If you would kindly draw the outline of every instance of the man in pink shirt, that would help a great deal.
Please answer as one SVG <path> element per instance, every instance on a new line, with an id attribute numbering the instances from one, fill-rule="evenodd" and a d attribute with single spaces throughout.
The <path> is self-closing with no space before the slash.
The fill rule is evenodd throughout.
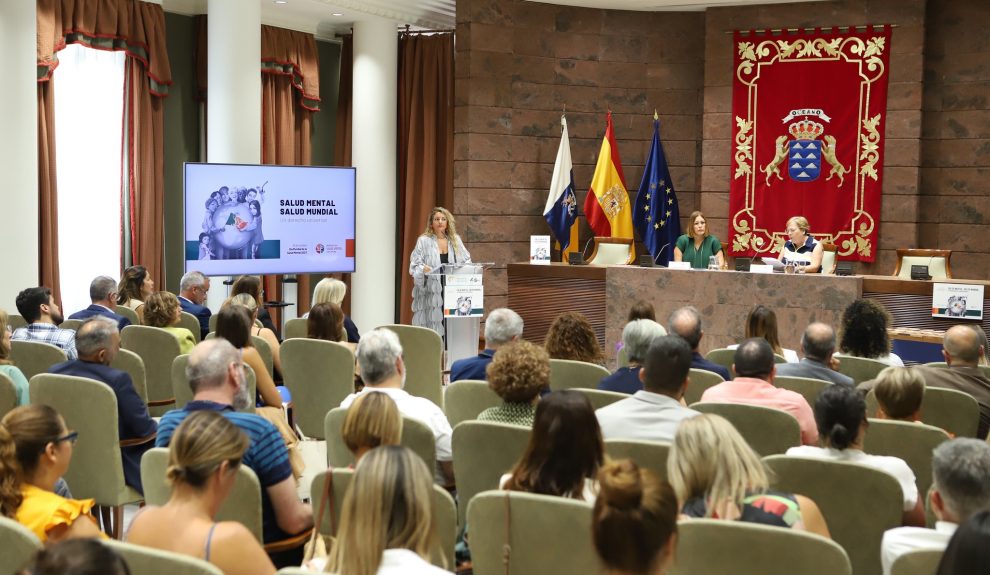
<path id="1" fill-rule="evenodd" d="M 701 398 L 701 402 L 739 403 L 773 408 L 788 412 L 796 418 L 800 426 L 802 443 L 806 445 L 818 445 L 818 432 L 812 409 L 802 395 L 792 391 L 775 387 L 773 383 L 776 372 L 774 360 L 774 353 L 768 342 L 762 338 L 751 338 L 744 341 L 736 350 L 733 367 L 737 375 L 735 379 L 718 384 L 705 391 Z"/>

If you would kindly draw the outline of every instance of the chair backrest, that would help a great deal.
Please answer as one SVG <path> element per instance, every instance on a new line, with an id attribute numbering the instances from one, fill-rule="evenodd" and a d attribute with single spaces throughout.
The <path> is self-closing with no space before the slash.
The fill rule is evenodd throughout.
<path id="1" fill-rule="evenodd" d="M 856 384 L 876 378 L 883 369 L 889 367 L 889 365 L 875 359 L 865 358 L 846 355 L 842 355 L 838 357 L 840 363 L 839 372 L 844 374 L 852 378 Z"/>
<path id="2" fill-rule="evenodd" d="M 218 313 L 212 313 L 208 321 L 209 332 L 211 333 L 216 331 L 216 327 L 218 319 Z"/>
<path id="3" fill-rule="evenodd" d="M 194 395 L 185 374 L 189 359 L 189 354 L 184 354 L 176 357 L 173 361 L 171 372 L 171 378 L 173 393 L 175 397 L 175 408 L 180 409 L 193 400 Z M 248 393 L 251 398 L 256 398 L 256 375 L 251 366 L 244 364 L 245 376 L 245 380 L 248 387 Z M 242 411 L 250 413 L 255 413 L 255 402 L 251 401 L 247 409 Z"/>
<path id="4" fill-rule="evenodd" d="M 565 389 L 583 388 L 596 389 L 603 378 L 609 376 L 610 372 L 602 366 L 596 364 L 580 361 L 560 359 L 550 359 L 550 383 L 551 389 L 555 391 Z"/>
<path id="5" fill-rule="evenodd" d="M 178 326 L 185 328 L 191 332 L 196 343 L 199 343 L 201 339 L 201 325 L 197 317 L 187 312 L 183 311 L 180 314 L 180 320 Z"/>
<path id="6" fill-rule="evenodd" d="M 313 480 L 311 493 L 314 516 L 319 513 L 322 498 L 327 488 L 326 482 L 328 477 L 332 477 L 331 489 L 334 503 L 332 509 L 328 501 L 325 505 L 323 517 L 314 517 L 314 522 L 323 536 L 336 536 L 336 529 L 339 528 L 345 494 L 353 478 L 354 470 L 341 468 L 330 469 L 318 472 Z M 446 559 L 446 568 L 452 568 L 455 564 L 454 552 L 458 529 L 456 504 L 450 494 L 441 487 L 434 484 L 431 509 L 437 538 L 440 544 L 434 555 L 433 562 L 438 566 L 444 567 L 441 557 Z"/>
<path id="7" fill-rule="evenodd" d="M 406 369 L 406 383 L 404 389 L 410 394 L 428 399 L 443 409 L 442 373 L 443 369 L 442 359 L 443 347 L 441 336 L 431 329 L 415 326 L 391 324 L 382 326 L 395 332 L 399 337 L 403 350 L 403 359 Z"/>
<path id="8" fill-rule="evenodd" d="M 283 341 L 294 338 L 306 338 L 308 333 L 306 318 L 293 318 L 286 321 L 283 331 Z"/>
<path id="9" fill-rule="evenodd" d="M 926 366 L 933 367 L 948 368 L 948 364 L 943 361 L 941 362 L 929 362 L 925 364 Z M 979 369 L 983 372 L 984 376 L 990 378 L 990 366 L 986 365 L 978 365 Z"/>
<path id="10" fill-rule="evenodd" d="M 327 413 L 339 405 L 354 389 L 354 356 L 348 348 L 333 342 L 301 338 L 285 340 L 281 345 L 282 373 L 284 382 L 291 392 L 293 400 L 295 422 L 306 436 L 324 440 L 324 424 Z"/>
<path id="11" fill-rule="evenodd" d="M 8 323 L 10 327 L 11 331 L 15 330 L 21 327 L 26 327 L 27 323 L 23 316 L 16 314 L 8 314 Z"/>
<path id="12" fill-rule="evenodd" d="M 261 496 L 261 487 L 256 475 L 247 465 L 239 465 L 235 484 L 215 517 L 215 521 L 236 521 L 242 524 L 255 536 L 259 543 L 263 542 Z M 164 505 L 172 494 L 166 480 L 169 450 L 161 447 L 149 449 L 141 458 L 141 474 L 146 503 L 150 505 Z"/>
<path id="13" fill-rule="evenodd" d="M 35 534 L 29 529 L 16 521 L 0 515 L 0 549 L 2 549 L 2 563 L 6 572 L 19 573 L 19 569 L 23 568 L 38 550 L 42 549 L 42 544 Z"/>
<path id="14" fill-rule="evenodd" d="M 11 343 L 10 358 L 17 366 L 29 381 L 36 374 L 45 373 L 55 364 L 67 361 L 67 355 L 62 349 L 47 343 L 36 341 L 13 340 Z"/>
<path id="15" fill-rule="evenodd" d="M 691 405 L 691 408 L 703 413 L 715 413 L 727 419 L 754 450 L 762 456 L 785 453 L 787 449 L 801 444 L 800 425 L 794 416 L 785 411 L 762 406 L 734 403 L 699 402 Z"/>
<path id="16" fill-rule="evenodd" d="M 587 263 L 593 265 L 626 265 L 631 264 L 634 259 L 633 242 L 632 238 L 624 238 L 602 237 L 596 236 L 593 251 Z"/>
<path id="17" fill-rule="evenodd" d="M 781 376 L 779 375 L 774 378 L 774 385 L 779 388 L 786 389 L 801 394 L 806 400 L 810 406 L 814 406 L 819 393 L 833 383 L 827 381 L 818 379 L 792 376 Z"/>
<path id="18" fill-rule="evenodd" d="M 666 466 L 671 444 L 666 442 L 638 440 L 606 440 L 604 444 L 606 454 L 614 460 L 621 459 L 632 459 L 639 467 L 649 469 L 655 472 L 661 477 L 667 477 Z"/>
<path id="19" fill-rule="evenodd" d="M 933 450 L 943 442 L 950 439 L 946 432 L 937 427 L 911 422 L 869 419 L 869 427 L 865 436 L 863 450 L 867 453 L 897 457 L 905 461 L 915 474 L 919 495 L 924 497 L 932 483 L 932 468 Z"/>
<path id="20" fill-rule="evenodd" d="M 829 539 L 807 532 L 746 522 L 711 519 L 693 519 L 679 522 L 676 559 L 670 575 L 710 575 L 730 573 L 734 575 L 788 575 L 796 573 L 803 575 L 851 575 L 853 571 L 849 558 L 841 546 Z M 718 552 L 713 552 L 713 542 L 717 542 Z"/>
<path id="21" fill-rule="evenodd" d="M 148 399 L 147 393 L 146 372 L 142 358 L 137 354 L 132 351 L 125 349 L 119 349 L 113 361 L 111 362 L 110 367 L 124 371 L 130 376 L 134 387 L 139 396 L 147 403 Z"/>
<path id="22" fill-rule="evenodd" d="M 965 437 L 976 438 L 978 430 L 980 417 L 980 405 L 970 394 L 958 390 L 927 386 L 921 406 L 921 419 L 925 424 L 943 429 L 957 437 Z M 867 411 L 868 416 L 875 416 L 879 407 L 873 389 L 866 395 Z"/>
<path id="23" fill-rule="evenodd" d="M 477 421 L 464 421 L 453 429 L 452 444 L 454 473 L 457 481 L 459 507 L 458 511 L 461 525 L 465 519 L 469 503 L 472 497 L 483 491 L 498 488 L 501 476 L 509 472 L 525 451 L 530 439 L 531 429 L 515 425 Z"/>
<path id="24" fill-rule="evenodd" d="M 689 405 L 700 401 L 701 397 L 706 390 L 724 381 L 721 375 L 707 370 L 692 368 L 689 371 L 689 383 L 684 395 L 685 402 Z"/>
<path id="25" fill-rule="evenodd" d="M 922 265 L 927 266 L 929 275 L 935 280 L 952 278 L 950 261 L 952 250 L 936 249 L 897 249 L 897 263 L 893 275 L 903 279 L 911 279 L 911 266 L 916 265 Z"/>
<path id="26" fill-rule="evenodd" d="M 114 391 L 105 383 L 88 378 L 53 374 L 40 374 L 31 378 L 30 385 L 31 403 L 36 404 L 45 404 L 55 408 L 64 419 L 67 427 L 79 433 L 79 441 L 74 445 L 72 463 L 63 478 L 71 485 L 73 496 L 79 499 L 94 498 L 99 505 L 116 506 L 127 500 L 127 488 L 124 481 L 121 455 L 119 447 L 117 401 Z"/>
<path id="27" fill-rule="evenodd" d="M 125 317 L 131 322 L 131 325 L 141 325 L 142 323 L 139 317 L 136 312 L 132 309 L 126 306 L 122 305 L 117 305 L 113 312 Z"/>
<path id="28" fill-rule="evenodd" d="M 474 380 L 460 380 L 446 386 L 444 399 L 445 413 L 452 428 L 463 421 L 476 419 L 479 414 L 486 409 L 502 405 L 502 400 L 495 392 L 491 390 L 486 381 Z"/>
<path id="29" fill-rule="evenodd" d="M 327 460 L 330 467 L 346 467 L 354 464 L 354 457 L 344 442 L 341 433 L 347 409 L 338 407 L 330 410 L 325 416 L 324 433 L 326 441 Z M 400 444 L 409 448 L 422 458 L 432 472 L 436 464 L 436 441 L 432 431 L 427 425 L 418 420 L 403 416 L 402 433 Z"/>
<path id="30" fill-rule="evenodd" d="M 141 357 L 145 365 L 149 413 L 153 416 L 160 416 L 176 405 L 171 379 L 172 362 L 180 353 L 179 341 L 169 332 L 158 328 L 139 325 L 132 325 L 124 328 L 121 334 L 121 347 L 132 351 Z"/>
<path id="31" fill-rule="evenodd" d="M 616 358 L 616 369 L 624 367 L 628 367 L 629 363 L 628 350 L 624 347 L 617 351 Z"/>
<path id="32" fill-rule="evenodd" d="M 587 502 L 560 497 L 508 491 L 486 491 L 475 496 L 468 505 L 468 520 L 471 532 L 471 549 L 473 569 L 479 575 L 501 574 L 520 575 L 563 573 L 575 575 L 593 575 L 603 572 L 591 538 L 592 505 Z"/>
<path id="33" fill-rule="evenodd" d="M 733 367 L 736 349 L 719 348 L 709 351 L 705 357 L 707 360 L 720 365 L 729 370 L 730 377 L 735 378 L 735 373 Z"/>
<path id="34" fill-rule="evenodd" d="M 273 352 L 268 342 L 264 339 L 256 335 L 251 335 L 252 345 L 258 352 L 268 372 L 270 377 L 274 378 L 274 365 Z"/>
<path id="35" fill-rule="evenodd" d="M 83 320 L 71 319 L 66 319 L 58 326 L 62 329 L 66 329 L 75 331 L 79 329 L 83 322 Z"/>
<path id="36" fill-rule="evenodd" d="M 828 242 L 822 242 L 823 248 L 823 255 L 821 265 L 821 273 L 827 275 L 834 275 L 837 262 L 837 247 L 834 243 Z"/>
<path id="37" fill-rule="evenodd" d="M 824 516 L 834 541 L 844 548 L 850 559 L 854 573 L 881 573 L 880 546 L 884 531 L 902 524 L 903 494 L 897 479 L 885 472 L 859 464 L 816 459 L 775 455 L 763 459 L 773 473 L 772 485 L 777 490 L 805 495 L 815 501 Z"/>
<path id="38" fill-rule="evenodd" d="M 18 405 L 16 388 L 12 380 L 4 373 L 0 371 L 0 419 Z"/>
<path id="39" fill-rule="evenodd" d="M 890 575 L 931 575 L 935 573 L 945 551 L 941 550 L 924 549 L 908 552 L 902 555 L 895 560 L 891 567 Z"/>
<path id="40" fill-rule="evenodd" d="M 630 397 L 630 394 L 587 388 L 574 388 L 574 390 L 586 396 L 595 410 L 601 408 Z"/>
<path id="41" fill-rule="evenodd" d="M 185 555 L 144 546 L 117 541 L 103 541 L 123 558 L 131 573 L 146 575 L 224 575 L 219 568 L 204 560 Z"/>

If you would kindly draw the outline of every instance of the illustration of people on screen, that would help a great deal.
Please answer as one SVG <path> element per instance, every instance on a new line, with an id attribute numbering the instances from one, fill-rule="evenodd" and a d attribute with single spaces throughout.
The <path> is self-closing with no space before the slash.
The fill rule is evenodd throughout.
<path id="1" fill-rule="evenodd" d="M 243 229 L 243 231 L 252 235 L 248 243 L 251 259 L 258 259 L 259 255 L 259 250 L 264 240 L 262 228 L 262 222 L 261 205 L 259 201 L 255 200 L 251 200 L 248 204 L 248 210 L 253 219 Z"/>
<path id="2" fill-rule="evenodd" d="M 221 196 L 220 201 L 220 205 L 225 205 L 233 202 L 234 200 L 230 192 L 229 187 L 223 186 L 218 190 Z"/>
<path id="3" fill-rule="evenodd" d="M 455 311 L 455 316 L 468 316 L 471 314 L 472 306 L 472 298 L 469 296 L 459 296 L 457 299 L 457 307 Z"/>
<path id="4" fill-rule="evenodd" d="M 207 233 L 201 233 L 199 236 L 199 260 L 207 260 L 216 259 L 211 247 L 212 241 L 212 236 Z"/>
<path id="5" fill-rule="evenodd" d="M 261 208 L 264 196 L 264 186 L 257 188 L 223 186 L 206 198 L 202 232 L 199 237 L 199 259 L 233 260 L 238 259 L 258 259 L 262 257 L 261 248 L 264 241 Z"/>

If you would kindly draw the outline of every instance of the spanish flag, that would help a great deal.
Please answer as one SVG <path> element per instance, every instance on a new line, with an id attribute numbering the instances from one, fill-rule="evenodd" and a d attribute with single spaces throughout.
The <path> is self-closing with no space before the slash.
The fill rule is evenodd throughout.
<path id="1" fill-rule="evenodd" d="M 611 112 L 608 112 L 606 131 L 589 191 L 586 197 L 584 208 L 587 221 L 595 236 L 633 238 L 632 209 L 624 181 L 621 162 L 615 140 Z"/>

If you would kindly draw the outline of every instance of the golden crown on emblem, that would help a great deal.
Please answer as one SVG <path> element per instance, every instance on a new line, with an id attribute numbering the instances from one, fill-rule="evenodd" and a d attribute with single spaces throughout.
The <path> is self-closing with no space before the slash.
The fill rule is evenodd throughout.
<path id="1" fill-rule="evenodd" d="M 821 136 L 824 132 L 824 125 L 810 120 L 800 120 L 802 121 L 792 123 L 788 129 L 789 133 L 797 140 L 814 140 Z"/>

